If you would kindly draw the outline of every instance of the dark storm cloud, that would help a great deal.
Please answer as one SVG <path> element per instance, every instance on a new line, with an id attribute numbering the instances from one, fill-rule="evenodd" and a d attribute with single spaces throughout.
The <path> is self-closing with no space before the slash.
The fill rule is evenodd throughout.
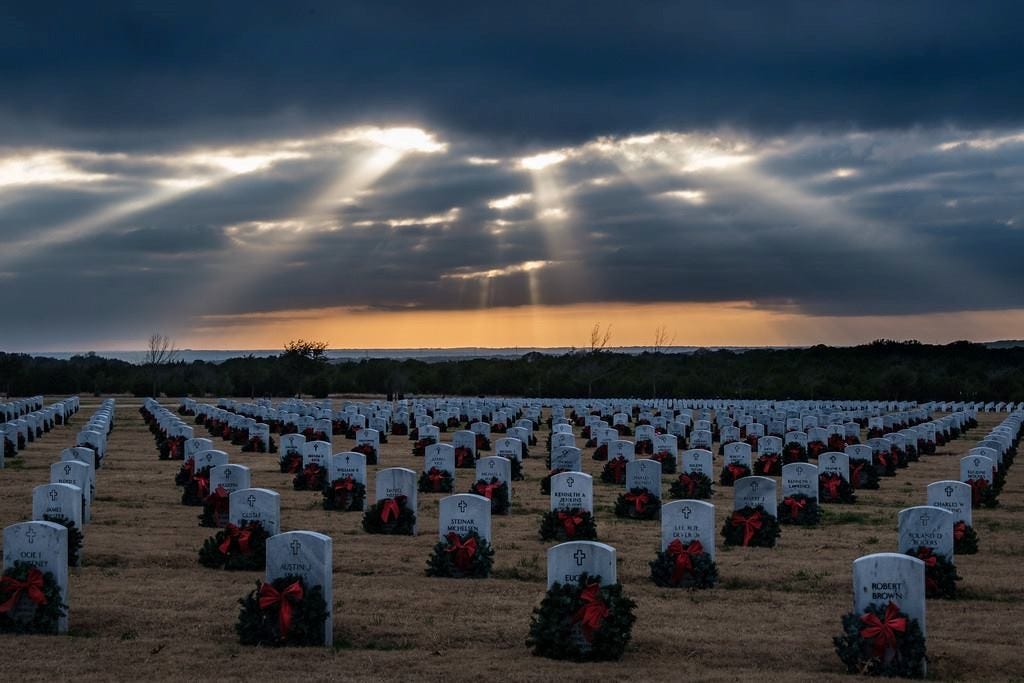
<path id="1" fill-rule="evenodd" d="M 802 125 L 877 128 L 948 122 L 977 127 L 1013 123 L 1024 113 L 1024 62 L 1019 57 L 1019 33 L 1024 7 L 1008 2 L 912 2 L 883 4 L 855 2 L 633 3 L 593 1 L 584 3 L 396 3 L 240 2 L 154 4 L 134 2 L 27 4 L 5 8 L 0 26 L 0 79 L 4 84 L 0 131 L 4 141 L 46 143 L 58 139 L 70 145 L 158 147 L 198 141 L 266 135 L 267 129 L 314 131 L 356 121 L 417 121 L 451 134 L 547 145 L 579 142 L 599 134 L 730 125 L 774 132 Z"/>

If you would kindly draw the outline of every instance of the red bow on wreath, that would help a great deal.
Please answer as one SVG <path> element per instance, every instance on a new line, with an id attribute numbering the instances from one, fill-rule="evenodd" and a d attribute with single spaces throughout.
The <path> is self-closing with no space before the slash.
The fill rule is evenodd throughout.
<path id="1" fill-rule="evenodd" d="M 675 561 L 674 567 L 671 579 L 673 583 L 677 583 L 685 574 L 692 574 L 693 570 L 692 560 L 696 557 L 704 553 L 703 547 L 699 540 L 692 541 L 688 546 L 684 546 L 680 539 L 675 539 L 667 546 L 667 552 Z"/>
<path id="2" fill-rule="evenodd" d="M 687 496 L 691 496 L 695 494 L 697 486 L 697 480 L 689 474 L 681 474 L 678 479 L 679 482 L 686 492 Z"/>
<path id="3" fill-rule="evenodd" d="M 727 465 L 727 469 L 731 476 L 734 481 L 744 476 L 745 472 L 745 467 L 735 463 Z"/>
<path id="4" fill-rule="evenodd" d="M 742 545 L 747 546 L 757 531 L 761 529 L 763 524 L 761 511 L 754 511 L 750 516 L 745 516 L 738 511 L 733 513 L 731 520 L 732 526 L 743 526 L 744 532 Z"/>
<path id="5" fill-rule="evenodd" d="M 931 596 L 939 593 L 939 585 L 933 574 L 933 570 L 937 567 L 938 557 L 934 555 L 931 547 L 922 546 L 917 549 L 916 556 L 925 563 L 925 581 L 926 595 Z"/>
<path id="6" fill-rule="evenodd" d="M 447 553 L 454 553 L 454 563 L 457 568 L 461 570 L 466 570 L 472 562 L 477 550 L 477 542 L 475 538 L 466 539 L 465 543 L 457 532 L 449 532 L 446 537 L 449 544 L 445 551 Z"/>
<path id="7" fill-rule="evenodd" d="M 181 451 L 181 446 L 180 442 L 176 439 L 172 439 L 170 444 L 169 453 L 169 459 L 178 459 L 178 456 Z"/>
<path id="8" fill-rule="evenodd" d="M 355 482 L 352 476 L 346 476 L 346 477 L 336 480 L 333 485 L 334 490 L 336 495 L 341 492 L 351 493 L 355 487 Z"/>
<path id="9" fill-rule="evenodd" d="M 315 463 L 311 463 L 305 467 L 302 473 L 303 479 L 306 481 L 307 485 L 319 477 L 321 471 L 321 467 Z"/>
<path id="10" fill-rule="evenodd" d="M 860 631 L 861 637 L 871 640 L 873 645 L 873 656 L 883 658 L 887 650 L 896 648 L 896 633 L 905 633 L 907 626 L 907 619 L 899 616 L 900 609 L 894 602 L 890 602 L 886 608 L 885 613 L 882 619 L 873 614 L 865 614 L 860 617 L 860 621 L 865 625 Z"/>
<path id="11" fill-rule="evenodd" d="M 396 496 L 398 497 L 385 499 L 382 503 L 380 510 L 380 518 L 383 523 L 388 523 L 392 518 L 397 519 L 400 515 L 400 509 L 406 500 L 406 496 Z"/>
<path id="12" fill-rule="evenodd" d="M 300 582 L 296 581 L 281 591 L 276 590 L 269 582 L 261 584 L 259 592 L 259 607 L 264 610 L 277 606 L 278 610 L 279 627 L 281 641 L 286 638 L 292 622 L 293 605 L 303 599 L 304 595 Z"/>
<path id="13" fill-rule="evenodd" d="M 494 491 L 502 486 L 502 482 L 492 483 L 481 483 L 476 484 L 474 488 L 475 493 L 483 496 L 490 500 L 493 496 Z"/>
<path id="14" fill-rule="evenodd" d="M 607 467 L 612 474 L 615 482 L 624 481 L 626 466 L 626 462 L 622 457 L 617 457 L 607 463 Z"/>
<path id="15" fill-rule="evenodd" d="M 860 476 L 868 461 L 859 460 L 854 464 L 850 464 L 850 482 L 852 488 L 857 488 L 860 482 Z"/>
<path id="16" fill-rule="evenodd" d="M 592 641 L 594 633 L 601 628 L 604 620 L 611 612 L 601 597 L 599 584 L 595 582 L 588 585 L 580 594 L 580 599 L 583 605 L 573 616 L 573 623 L 580 623 L 583 636 L 588 642 Z"/>
<path id="17" fill-rule="evenodd" d="M 197 497 L 204 499 L 209 495 L 209 480 L 208 476 L 197 476 L 192 479 L 196 485 Z"/>
<path id="18" fill-rule="evenodd" d="M 840 498 L 839 490 L 843 479 L 838 475 L 825 476 L 821 481 L 821 485 L 825 492 L 827 500 L 835 500 Z"/>
<path id="19" fill-rule="evenodd" d="M 433 466 L 428 473 L 428 477 L 431 487 L 434 491 L 440 491 L 443 481 L 445 477 L 445 473 Z"/>
<path id="20" fill-rule="evenodd" d="M 0 606 L 0 614 L 5 614 L 14 608 L 23 593 L 36 605 L 45 605 L 47 600 L 43 591 L 44 583 L 44 577 L 41 571 L 35 567 L 30 567 L 27 573 L 26 579 L 22 581 L 10 576 L 4 576 L 0 582 L 0 590 L 11 591 L 9 599 Z"/>
<path id="21" fill-rule="evenodd" d="M 989 487 L 988 481 L 984 479 L 970 479 L 966 482 L 972 487 L 972 505 L 978 505 L 981 501 L 982 497 Z"/>
<path id="22" fill-rule="evenodd" d="M 252 534 L 252 530 L 248 528 L 244 529 L 230 523 L 225 526 L 225 539 L 219 547 L 220 554 L 227 555 L 231 548 L 232 542 L 236 543 L 239 550 L 242 554 L 249 554 L 250 550 L 250 542 Z"/>
<path id="23" fill-rule="evenodd" d="M 629 493 L 625 494 L 625 500 L 628 502 L 634 503 L 636 513 L 641 515 L 645 511 L 648 503 L 651 498 L 650 494 L 645 491 L 639 494 Z"/>
<path id="24" fill-rule="evenodd" d="M 789 506 L 791 518 L 795 522 L 798 518 L 800 512 L 807 507 L 808 501 L 806 500 L 799 500 L 789 496 L 786 496 L 782 502 L 783 506 Z"/>
<path id="25" fill-rule="evenodd" d="M 764 471 L 767 472 L 773 471 L 775 467 L 779 460 L 778 454 L 768 454 L 761 456 L 760 460 L 761 460 Z"/>
<path id="26" fill-rule="evenodd" d="M 961 520 L 955 523 L 954 528 L 954 541 L 958 542 L 962 541 L 963 537 L 965 536 L 967 527 L 966 522 Z"/>
<path id="27" fill-rule="evenodd" d="M 571 538 L 575 536 L 577 526 L 583 523 L 583 518 L 581 514 L 573 512 L 558 512 L 558 520 L 565 531 L 567 537 Z"/>
<path id="28" fill-rule="evenodd" d="M 465 446 L 456 448 L 454 453 L 456 462 L 459 466 L 465 465 L 467 462 L 472 460 L 473 454 L 471 449 Z"/>

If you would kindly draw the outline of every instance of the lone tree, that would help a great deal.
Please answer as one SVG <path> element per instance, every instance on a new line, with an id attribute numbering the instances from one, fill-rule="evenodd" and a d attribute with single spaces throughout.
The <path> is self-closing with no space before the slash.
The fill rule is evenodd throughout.
<path id="1" fill-rule="evenodd" d="M 324 371 L 327 365 L 326 351 L 328 347 L 328 342 L 302 339 L 294 339 L 285 344 L 284 352 L 281 356 L 292 370 L 297 384 L 296 393 L 301 395 L 309 377 L 313 377 L 312 390 L 314 394 L 326 396 L 329 382 Z"/>
<path id="2" fill-rule="evenodd" d="M 157 398 L 158 381 L 164 367 L 174 364 L 178 361 L 180 354 L 173 341 L 170 337 L 159 333 L 155 333 L 150 336 L 147 349 L 145 353 L 143 365 L 148 368 L 152 384 L 152 395 Z"/>
<path id="3" fill-rule="evenodd" d="M 288 341 L 284 348 L 284 357 L 295 359 L 305 359 L 321 362 L 326 362 L 326 350 L 329 342 L 299 339 Z"/>
<path id="4" fill-rule="evenodd" d="M 587 395 L 590 399 L 593 395 L 593 386 L 596 381 L 612 373 L 615 369 L 615 364 L 605 359 L 602 354 L 607 348 L 611 340 L 612 328 L 611 323 L 602 330 L 602 323 L 595 323 L 591 330 L 589 347 L 584 353 L 583 359 L 577 370 L 587 384 Z"/>

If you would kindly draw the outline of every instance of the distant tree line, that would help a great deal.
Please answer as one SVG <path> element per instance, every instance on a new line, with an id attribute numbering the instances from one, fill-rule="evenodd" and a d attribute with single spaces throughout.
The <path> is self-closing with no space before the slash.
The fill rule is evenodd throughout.
<path id="1" fill-rule="evenodd" d="M 655 352 L 632 355 L 596 348 L 557 356 L 532 353 L 516 358 L 467 359 L 438 362 L 380 359 L 328 362 L 323 343 L 297 341 L 276 357 L 244 356 L 217 363 L 204 361 L 134 364 L 87 354 L 63 360 L 0 352 L 0 390 L 12 396 L 37 394 L 108 393 L 152 394 L 155 388 L 165 396 L 323 396 L 340 392 L 388 395 L 493 395 L 583 397 L 698 397 L 772 399 L 1024 400 L 1024 347 L 994 348 L 967 342 L 938 345 L 880 340 L 866 345 L 842 348 L 819 346 L 804 349 L 754 350 L 742 352 L 701 350 L 691 354 Z"/>

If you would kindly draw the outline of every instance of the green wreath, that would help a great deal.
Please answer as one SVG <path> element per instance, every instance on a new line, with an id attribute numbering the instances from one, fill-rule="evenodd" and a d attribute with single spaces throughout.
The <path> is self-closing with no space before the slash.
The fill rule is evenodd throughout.
<path id="1" fill-rule="evenodd" d="M 509 513 L 511 504 L 508 485 L 495 477 L 491 477 L 489 482 L 483 479 L 477 480 L 470 488 L 468 492 L 474 494 L 483 496 L 487 498 L 491 501 L 491 509 L 492 515 L 504 515 Z"/>
<path id="2" fill-rule="evenodd" d="M 919 559 L 925 563 L 925 586 L 927 598 L 946 599 L 955 599 L 957 592 L 956 582 L 962 578 L 957 574 L 955 564 L 945 556 L 934 553 L 932 548 L 927 546 L 920 546 L 909 550 L 906 554 Z"/>
<path id="3" fill-rule="evenodd" d="M 0 583 L 0 633 L 43 634 L 54 634 L 58 632 L 59 620 L 66 615 L 67 605 L 62 602 L 60 586 L 51 572 L 45 572 L 33 565 L 16 559 L 12 566 L 4 571 Z M 34 606 L 30 615 L 17 607 L 27 604 Z"/>
<path id="4" fill-rule="evenodd" d="M 293 488 L 296 490 L 306 490 L 321 491 L 326 483 L 327 469 L 314 463 L 310 463 L 303 468 L 293 479 Z"/>
<path id="5" fill-rule="evenodd" d="M 777 518 L 767 513 L 763 506 L 753 507 L 747 506 L 739 510 L 735 510 L 725 521 L 721 533 L 725 540 L 725 545 L 753 547 L 774 547 L 775 543 L 781 532 Z"/>
<path id="6" fill-rule="evenodd" d="M 699 472 L 683 472 L 670 484 L 669 496 L 673 499 L 698 499 L 703 500 L 712 498 L 713 492 L 713 481 L 706 475 Z"/>
<path id="7" fill-rule="evenodd" d="M 782 455 L 775 453 L 761 455 L 754 461 L 754 473 L 760 476 L 780 476 L 782 465 Z"/>
<path id="8" fill-rule="evenodd" d="M 236 628 L 241 644 L 259 646 L 324 646 L 324 622 L 329 617 L 321 586 L 308 587 L 302 577 L 291 575 L 266 583 L 257 580 L 256 589 L 240 600 L 241 608 Z"/>
<path id="9" fill-rule="evenodd" d="M 376 450 L 371 444 L 361 444 L 352 448 L 352 452 L 363 454 L 366 459 L 366 465 L 378 465 L 378 455 Z"/>
<path id="10" fill-rule="evenodd" d="M 203 501 L 203 511 L 199 518 L 199 525 L 204 527 L 213 528 L 221 527 L 221 519 L 226 519 L 229 512 L 229 507 L 230 493 L 221 486 L 218 486 L 217 489 L 210 493 Z"/>
<path id="11" fill-rule="evenodd" d="M 362 521 L 362 527 L 367 533 L 376 534 L 403 535 L 412 535 L 416 520 L 415 512 L 407 506 L 407 497 L 399 495 L 394 498 L 387 498 L 379 500 L 365 512 Z"/>
<path id="12" fill-rule="evenodd" d="M 821 510 L 816 499 L 803 494 L 792 494 L 783 498 L 779 505 L 779 513 L 778 518 L 780 523 L 802 526 L 816 526 L 821 520 Z"/>
<path id="13" fill-rule="evenodd" d="M 209 494 L 209 482 L 211 466 L 201 468 L 192 474 L 191 478 L 184 483 L 181 499 L 181 504 L 189 506 L 202 506 L 206 498 Z"/>
<path id="14" fill-rule="evenodd" d="M 978 537 L 976 532 L 972 526 L 961 520 L 955 523 L 954 528 L 954 554 L 977 554 L 978 550 Z"/>
<path id="15" fill-rule="evenodd" d="M 433 577 L 462 578 L 487 578 L 490 574 L 493 562 L 494 548 L 474 530 L 462 535 L 455 532 L 448 533 L 444 539 L 436 544 L 427 564 L 426 575 Z"/>
<path id="16" fill-rule="evenodd" d="M 924 676 L 927 659 L 925 638 L 917 620 L 910 618 L 891 601 L 887 606 L 869 605 L 862 614 L 848 613 L 842 617 L 843 634 L 833 638 L 836 653 L 849 673 L 892 677 L 920 678 Z"/>
<path id="17" fill-rule="evenodd" d="M 851 458 L 849 467 L 850 475 L 850 484 L 855 490 L 864 489 L 869 489 L 873 490 L 879 488 L 879 475 L 875 467 L 871 462 L 864 460 L 852 460 Z"/>
<path id="18" fill-rule="evenodd" d="M 678 539 L 674 539 L 664 551 L 659 551 L 655 559 L 649 563 L 651 570 L 651 579 L 657 586 L 675 588 L 711 588 L 718 582 L 717 566 L 700 542 L 695 540 L 685 544 Z"/>
<path id="19" fill-rule="evenodd" d="M 661 505 L 660 497 L 644 489 L 636 487 L 623 494 L 619 495 L 616 501 L 614 510 L 617 517 L 629 519 L 644 520 L 657 519 Z"/>
<path id="20" fill-rule="evenodd" d="M 789 464 L 799 462 L 808 462 L 808 458 L 807 449 L 800 442 L 789 442 L 784 445 L 782 456 L 783 464 Z"/>
<path id="21" fill-rule="evenodd" d="M 660 463 L 662 467 L 661 471 L 663 475 L 666 474 L 676 474 L 676 458 L 668 451 L 658 451 L 651 456 L 651 459 Z"/>
<path id="22" fill-rule="evenodd" d="M 560 468 L 550 469 L 548 474 L 541 479 L 540 483 L 540 487 L 542 495 L 550 495 L 551 478 L 557 474 L 569 471 L 569 470 Z"/>
<path id="23" fill-rule="evenodd" d="M 228 570 L 264 570 L 266 565 L 265 542 L 270 535 L 259 521 L 244 521 L 238 526 L 230 524 L 205 541 L 199 552 L 198 560 L 201 565 L 212 568 L 222 568 Z"/>
<path id="24" fill-rule="evenodd" d="M 72 567 L 76 567 L 80 566 L 80 553 L 84 538 L 83 533 L 72 520 L 61 515 L 44 515 L 43 520 L 59 524 L 67 529 L 67 549 L 68 565 Z"/>
<path id="25" fill-rule="evenodd" d="M 972 508 L 985 507 L 989 509 L 999 506 L 998 493 L 994 487 L 989 484 L 987 480 L 983 479 L 968 479 L 967 483 L 972 487 Z"/>
<path id="26" fill-rule="evenodd" d="M 431 467 L 429 471 L 421 473 L 418 482 L 418 491 L 425 493 L 449 493 L 453 491 L 454 487 L 454 479 L 452 475 L 449 471 Z"/>
<path id="27" fill-rule="evenodd" d="M 518 458 L 510 458 L 510 476 L 513 481 L 519 481 L 524 480 L 524 477 L 522 463 Z"/>
<path id="28" fill-rule="evenodd" d="M 747 465 L 740 463 L 731 463 L 724 466 L 721 471 L 719 479 L 719 483 L 723 486 L 733 486 L 736 480 L 751 475 L 751 470 Z"/>
<path id="29" fill-rule="evenodd" d="M 347 512 L 354 511 L 362 511 L 364 507 L 366 494 L 366 488 L 364 484 L 354 480 L 353 476 L 346 476 L 324 484 L 322 491 L 323 499 L 322 503 L 323 509 Z"/>
<path id="30" fill-rule="evenodd" d="M 295 450 L 286 452 L 282 455 L 279 461 L 279 468 L 281 473 L 296 474 L 301 471 L 303 458 L 301 453 Z"/>
<path id="31" fill-rule="evenodd" d="M 592 512 L 578 508 L 558 510 L 549 510 L 542 515 L 539 533 L 543 541 L 554 540 L 560 542 L 586 540 L 597 540 L 597 534 L 596 523 Z"/>
<path id="32" fill-rule="evenodd" d="M 561 660 L 586 661 L 620 660 L 631 638 L 632 627 L 636 619 L 634 612 L 637 603 L 623 595 L 622 584 L 617 582 L 609 586 L 600 586 L 600 576 L 592 577 L 583 572 L 576 583 L 563 584 L 556 582 L 547 592 L 540 606 L 534 610 L 529 633 L 526 643 L 534 655 Z"/>
<path id="33" fill-rule="evenodd" d="M 834 472 L 827 472 L 819 475 L 819 484 L 818 489 L 819 501 L 825 503 L 833 503 L 852 504 L 856 502 L 856 494 L 849 482 L 838 473 Z"/>
<path id="34" fill-rule="evenodd" d="M 617 456 L 608 460 L 605 464 L 600 477 L 602 482 L 610 484 L 621 485 L 625 482 L 627 460 L 621 456 Z"/>

